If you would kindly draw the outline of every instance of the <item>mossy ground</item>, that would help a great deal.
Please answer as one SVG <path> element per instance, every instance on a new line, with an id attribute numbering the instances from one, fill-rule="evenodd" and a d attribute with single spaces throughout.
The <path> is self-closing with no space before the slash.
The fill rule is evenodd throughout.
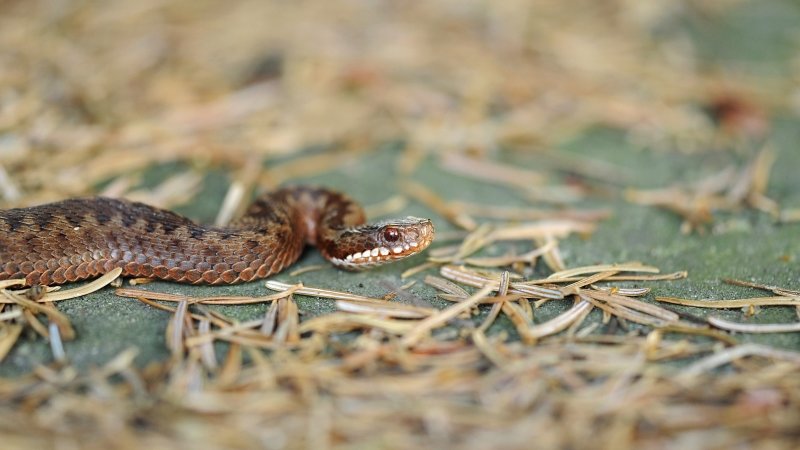
<path id="1" fill-rule="evenodd" d="M 685 235 L 679 231 L 680 219 L 671 213 L 655 208 L 628 204 L 618 197 L 584 201 L 585 206 L 613 208 L 613 216 L 603 222 L 592 236 L 568 238 L 561 246 L 567 266 L 636 261 L 656 266 L 664 272 L 687 270 L 690 277 L 678 281 L 651 283 L 655 295 L 702 299 L 725 299 L 764 295 L 755 290 L 722 283 L 722 278 L 736 278 L 795 289 L 800 285 L 800 224 L 777 224 L 766 214 L 749 210 L 717 215 L 716 224 L 708 233 Z M 170 315 L 134 300 L 115 296 L 113 289 L 108 288 L 85 297 L 60 303 L 59 308 L 68 315 L 76 330 L 78 339 L 65 343 L 68 359 L 78 367 L 100 365 L 128 347 L 140 348 L 137 364 L 166 359 L 165 331 Z M 691 181 L 725 166 L 730 160 L 728 153 L 681 155 L 632 148 L 620 131 L 598 128 L 565 145 L 563 151 L 575 156 L 585 155 L 611 162 L 632 179 L 632 186 L 649 187 L 664 186 L 676 181 Z M 397 193 L 397 175 L 393 175 L 399 153 L 394 145 L 331 172 L 298 182 L 310 182 L 346 191 L 365 204 L 374 204 Z M 424 255 L 407 261 L 362 273 L 343 272 L 330 267 L 292 277 L 286 272 L 273 277 L 277 280 L 380 297 L 408 282 L 399 278 L 402 271 L 424 261 Z M 800 122 L 780 117 L 775 122 L 774 141 L 777 157 L 767 194 L 787 207 L 800 205 L 800 178 L 796 173 L 800 158 L 796 145 L 800 136 Z M 499 205 L 519 206 L 526 203 L 504 187 L 485 184 L 442 171 L 433 161 L 426 162 L 414 177 L 432 188 L 442 197 Z M 52 358 L 45 341 L 31 334 L 21 340 L 0 368 L 2 376 L 24 373 Z M 144 287 L 156 291 L 190 295 L 266 295 L 263 280 L 240 285 L 221 287 L 187 286 L 157 281 Z M 211 220 L 223 196 L 226 183 L 221 174 L 209 175 L 203 193 L 192 203 L 180 211 L 199 220 Z M 789 349 L 800 349 L 800 333 L 735 336 L 743 342 L 756 342 Z M 797 321 L 797 312 L 791 307 L 767 307 L 748 320 L 754 324 Z M 297 296 L 298 305 L 307 318 L 334 311 L 331 301 Z M 264 314 L 268 305 L 217 306 L 225 314 L 241 320 L 258 318 Z M 432 217 L 439 231 L 452 229 L 451 224 L 419 204 L 411 204 L 402 214 Z M 408 292 L 435 306 L 442 307 L 447 303 L 437 299 L 433 289 L 418 281 Z M 536 322 L 546 320 L 569 308 L 567 302 L 550 302 L 536 311 Z M 710 313 L 733 320 L 743 320 L 740 310 L 706 310 L 683 308 L 701 317 Z M 317 252 L 309 248 L 294 268 L 325 263 Z M 146 181 L 154 183 L 171 172 L 169 167 L 153 171 Z M 507 321 L 500 320 L 489 332 L 514 331 Z M 536 154 L 523 154 L 524 165 L 535 165 Z M 600 311 L 595 311 L 588 320 L 600 320 Z M 489 247 L 488 252 L 503 250 Z"/>

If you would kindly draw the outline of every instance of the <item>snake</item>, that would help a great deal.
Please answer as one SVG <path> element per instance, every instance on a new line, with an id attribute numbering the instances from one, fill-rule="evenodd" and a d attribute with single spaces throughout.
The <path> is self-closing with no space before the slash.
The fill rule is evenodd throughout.
<path id="1" fill-rule="evenodd" d="M 25 286 L 56 285 L 98 277 L 116 268 L 122 268 L 122 276 L 165 280 L 180 283 L 217 285 L 241 283 L 267 277 L 283 270 L 298 260 L 306 245 L 315 245 L 322 255 L 336 267 L 354 271 L 376 267 L 418 254 L 433 241 L 434 227 L 429 219 L 411 217 L 367 223 L 363 207 L 346 194 L 325 188 L 310 186 L 289 186 L 258 196 L 246 209 L 243 215 L 226 226 L 206 226 L 173 212 L 133 201 L 101 197 L 69 199 L 31 207 L 0 210 L 0 280 L 23 279 Z"/>

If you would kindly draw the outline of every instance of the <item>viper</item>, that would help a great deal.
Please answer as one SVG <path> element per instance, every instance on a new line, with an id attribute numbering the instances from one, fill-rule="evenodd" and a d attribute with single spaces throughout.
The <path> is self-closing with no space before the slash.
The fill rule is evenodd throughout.
<path id="1" fill-rule="evenodd" d="M 152 278 L 192 284 L 231 284 L 263 278 L 279 272 L 295 262 L 307 244 L 315 245 L 324 257 L 336 266 L 348 270 L 366 269 L 402 259 L 424 250 L 433 241 L 434 229 L 431 220 L 412 217 L 367 224 L 363 208 L 346 194 L 318 187 L 295 186 L 281 189 L 261 196 L 252 203 L 241 218 L 224 227 L 205 226 L 173 212 L 130 201 L 102 197 L 66 200 L 38 206 L 0 211 L 0 280 L 24 278 L 26 286 L 60 284 L 97 277 L 119 267 L 123 276 Z"/>

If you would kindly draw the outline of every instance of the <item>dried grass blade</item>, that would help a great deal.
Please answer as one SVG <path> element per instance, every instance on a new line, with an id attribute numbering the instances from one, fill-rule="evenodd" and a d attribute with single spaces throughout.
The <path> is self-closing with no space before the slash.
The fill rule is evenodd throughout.
<path id="1" fill-rule="evenodd" d="M 240 377 L 242 369 L 242 348 L 238 343 L 232 342 L 216 380 L 216 385 L 223 387 L 234 385 Z"/>
<path id="2" fill-rule="evenodd" d="M 544 237 L 537 237 L 533 240 L 541 247 L 552 244 L 552 248 L 541 257 L 549 269 L 555 272 L 561 271 L 566 269 L 561 252 L 558 246 L 558 240 L 552 236 L 548 236 Z"/>
<path id="3" fill-rule="evenodd" d="M 769 359 L 783 360 L 800 366 L 800 352 L 776 349 L 771 347 L 757 344 L 744 344 L 738 346 L 726 349 L 716 353 L 692 364 L 679 373 L 678 377 L 685 380 L 691 379 L 720 366 L 730 363 L 738 359 L 749 356 L 760 356 Z"/>
<path id="4" fill-rule="evenodd" d="M 470 335 L 473 343 L 489 361 L 499 368 L 507 367 L 508 362 L 508 358 L 501 354 L 488 340 L 483 330 L 479 328 Z"/>
<path id="5" fill-rule="evenodd" d="M 234 305 L 260 303 L 271 302 L 285 297 L 303 288 L 302 284 L 291 285 L 285 284 L 286 289 L 273 289 L 282 291 L 271 295 L 258 297 L 236 296 L 189 297 L 182 295 L 156 292 L 138 289 L 122 288 L 116 290 L 115 294 L 122 297 L 139 298 L 146 298 L 152 300 L 175 302 L 187 301 L 191 304 L 220 305 Z"/>
<path id="6" fill-rule="evenodd" d="M 24 308 L 28 311 L 45 314 L 51 322 L 57 324 L 65 340 L 72 340 L 75 336 L 75 332 L 67 316 L 56 309 L 48 306 L 25 298 L 14 292 L 0 289 L 0 293 L 9 300 Z M 46 332 L 43 336 L 47 336 Z"/>
<path id="7" fill-rule="evenodd" d="M 252 156 L 243 166 L 236 176 L 234 180 L 230 185 L 216 216 L 214 223 L 217 226 L 224 226 L 229 224 L 233 218 L 244 212 L 246 207 L 245 200 L 248 193 L 252 191 L 262 167 L 259 158 Z"/>
<path id="8" fill-rule="evenodd" d="M 41 303 L 53 302 L 75 298 L 90 294 L 101 289 L 118 278 L 122 272 L 122 268 L 117 268 L 95 280 L 78 288 L 63 290 L 59 289 L 59 286 L 51 287 L 47 287 L 45 296 L 37 301 Z M 4 289 L 15 286 L 24 286 L 25 280 L 6 280 L 0 281 L 0 289 Z M 0 303 L 8 304 L 12 301 L 0 299 Z M 26 293 L 27 289 L 20 291 L 14 291 L 20 294 Z"/>
<path id="9" fill-rule="evenodd" d="M 10 279 L 8 280 L 4 280 L 0 281 L 0 289 L 6 289 L 10 287 L 18 286 L 22 286 L 26 283 L 24 279 Z"/>
<path id="10" fill-rule="evenodd" d="M 70 299 L 84 296 L 94 292 L 106 286 L 119 277 L 122 272 L 122 268 L 115 268 L 97 279 L 80 287 L 72 289 L 48 292 L 41 301 L 44 302 L 49 302 Z"/>
<path id="11" fill-rule="evenodd" d="M 414 322 L 391 319 L 386 319 L 369 315 L 359 315 L 336 313 L 315 317 L 305 321 L 300 324 L 299 331 L 301 334 L 311 332 L 325 334 L 342 331 L 345 332 L 365 328 L 376 329 L 396 335 L 406 334 L 416 326 Z"/>
<path id="12" fill-rule="evenodd" d="M 494 230 L 487 238 L 492 241 L 527 240 L 538 238 L 562 238 L 574 233 L 587 234 L 593 233 L 597 226 L 594 223 L 571 220 L 544 220 L 536 222 L 513 226 L 499 227 Z"/>
<path id="13" fill-rule="evenodd" d="M 473 266 L 488 267 L 508 266 L 516 262 L 530 263 L 536 258 L 544 255 L 552 251 L 556 246 L 557 241 L 551 240 L 542 246 L 531 251 L 520 255 L 509 255 L 494 257 L 479 257 L 465 258 L 464 262 Z"/>
<path id="14" fill-rule="evenodd" d="M 767 142 L 756 156 L 751 166 L 750 175 L 751 173 L 750 190 L 752 194 L 758 194 L 763 195 L 767 190 L 771 170 L 777 157 L 772 145 Z"/>
<path id="15" fill-rule="evenodd" d="M 16 308 L 18 309 L 14 309 L 0 313 L 0 322 L 2 322 L 12 320 L 18 318 L 22 316 L 22 309 Z"/>
<path id="16" fill-rule="evenodd" d="M 230 184 L 224 198 L 221 206 L 214 221 L 215 226 L 225 226 L 235 217 L 242 207 L 243 201 L 247 192 L 248 188 L 243 182 L 236 180 Z M 255 165 L 249 165 L 246 167 L 252 167 Z"/>
<path id="17" fill-rule="evenodd" d="M 433 254 L 429 257 L 429 261 L 437 263 L 444 263 L 461 260 L 465 257 L 478 251 L 492 242 L 488 237 L 492 230 L 492 226 L 488 224 L 482 224 L 468 234 L 457 248 L 455 253 L 442 256 L 438 256 L 438 254 Z"/>
<path id="18" fill-rule="evenodd" d="M 133 191 L 127 193 L 123 196 L 129 200 L 141 202 L 160 208 L 170 208 L 171 206 L 183 204 L 189 201 L 199 192 L 203 177 L 198 173 L 191 171 L 187 171 L 171 176 L 157 186 L 151 188 Z"/>
<path id="19" fill-rule="evenodd" d="M 538 339 L 555 334 L 564 330 L 589 311 L 593 310 L 593 305 L 584 298 L 578 301 L 567 311 L 554 318 L 540 324 L 532 326 L 527 333 L 530 338 Z"/>
<path id="20" fill-rule="evenodd" d="M 45 339 L 49 339 L 49 333 L 46 326 L 41 323 L 31 309 L 23 308 L 23 316 L 28 325 L 38 334 Z"/>
<path id="21" fill-rule="evenodd" d="M 344 292 L 318 288 L 306 287 L 302 285 L 291 285 L 276 281 L 270 280 L 265 283 L 266 287 L 272 290 L 279 291 L 286 291 L 293 286 L 299 286 L 291 292 L 294 294 L 310 296 L 338 300 L 348 300 L 372 302 L 385 302 L 385 300 Z"/>
<path id="22" fill-rule="evenodd" d="M 433 329 L 442 325 L 475 306 L 489 294 L 494 289 L 490 286 L 485 286 L 467 299 L 423 320 L 402 338 L 401 345 L 405 347 L 409 347 L 414 345 L 428 333 Z"/>
<path id="23" fill-rule="evenodd" d="M 330 264 L 318 264 L 314 265 L 310 265 L 303 267 L 297 269 L 290 272 L 289 273 L 290 276 L 295 277 L 307 273 L 322 270 L 330 267 Z"/>
<path id="24" fill-rule="evenodd" d="M 527 298 L 524 294 L 516 293 L 514 294 L 498 295 L 487 297 L 479 302 L 479 304 L 493 304 L 491 305 L 501 304 L 507 302 L 512 302 Z M 458 295 L 444 294 L 439 294 L 438 297 L 445 300 L 453 302 L 460 302 L 468 298 L 463 296 Z"/>
<path id="25" fill-rule="evenodd" d="M 184 329 L 188 307 L 188 302 L 185 300 L 179 302 L 178 306 L 168 326 L 169 332 L 167 342 L 174 359 L 179 359 L 183 356 L 183 352 L 185 347 L 184 342 Z"/>
<path id="26" fill-rule="evenodd" d="M 483 323 L 479 326 L 478 331 L 485 332 L 495 321 L 502 309 L 502 303 L 498 303 L 493 305 L 489 313 Z M 498 287 L 497 293 L 495 298 L 506 296 L 510 285 L 510 277 L 508 271 L 504 271 L 501 277 L 500 283 Z"/>
<path id="27" fill-rule="evenodd" d="M 752 282 L 745 281 L 734 279 L 723 279 L 722 281 L 728 284 L 745 287 L 755 288 L 772 292 L 777 295 L 782 296 L 796 296 L 800 297 L 800 291 L 793 290 L 787 289 L 777 286 L 766 285 Z"/>
<path id="28" fill-rule="evenodd" d="M 728 345 L 738 345 L 739 341 L 732 337 L 727 333 L 705 326 L 699 326 L 688 324 L 685 322 L 679 322 L 665 326 L 660 330 L 680 333 L 704 336 L 712 338 L 722 342 Z"/>
<path id="29" fill-rule="evenodd" d="M 627 274 L 612 276 L 603 281 L 666 281 L 682 279 L 686 278 L 689 275 L 687 271 L 674 272 L 674 273 L 659 275 L 625 275 Z M 584 277 L 563 277 L 565 278 L 551 279 L 548 278 L 523 281 L 519 284 L 528 284 L 532 285 L 543 284 L 551 284 L 558 283 L 573 282 L 581 280 Z"/>
<path id="30" fill-rule="evenodd" d="M 443 199 L 428 188 L 421 184 L 408 181 L 402 184 L 401 187 L 406 194 L 412 198 L 422 203 L 455 225 L 463 229 L 470 230 L 477 228 L 477 223 L 469 216 L 456 210 Z"/>
<path id="31" fill-rule="evenodd" d="M 306 295 L 337 300 L 344 300 L 348 302 L 352 305 L 359 304 L 364 307 L 370 307 L 384 309 L 394 311 L 398 314 L 407 314 L 410 316 L 428 316 L 436 312 L 436 309 L 403 304 L 403 303 L 392 302 L 382 299 L 367 297 L 349 293 L 316 288 L 302 287 L 294 291 L 294 292 L 300 295 Z M 271 289 L 278 290 L 287 285 L 279 282 L 267 281 L 267 287 Z"/>
<path id="32" fill-rule="evenodd" d="M 716 300 L 710 299 L 698 300 L 656 296 L 655 299 L 662 302 L 687 306 L 706 308 L 728 309 L 733 308 L 739 308 L 753 306 L 800 306 L 800 297 L 781 296 L 752 298 L 728 300 Z"/>
<path id="33" fill-rule="evenodd" d="M 440 270 L 440 274 L 445 278 L 475 287 L 492 286 L 496 291 L 499 287 L 499 281 L 490 279 L 477 273 L 454 266 L 443 266 Z M 512 283 L 509 292 L 513 294 L 520 294 L 534 298 L 544 298 L 557 300 L 565 298 L 559 290 L 542 287 L 534 285 L 527 285 L 521 282 Z"/>
<path id="34" fill-rule="evenodd" d="M 418 319 L 428 317 L 436 312 L 436 310 L 422 311 L 416 309 L 404 308 L 400 308 L 394 307 L 400 304 L 388 303 L 381 305 L 371 303 L 359 302 L 344 300 L 337 300 L 336 305 L 337 309 L 347 312 L 359 314 L 371 314 L 388 317 L 412 319 Z"/>
<path id="35" fill-rule="evenodd" d="M 530 300 L 526 299 L 519 299 L 516 303 L 524 312 L 528 322 L 532 322 L 534 315 Z"/>
<path id="36" fill-rule="evenodd" d="M 262 334 L 251 329 L 258 327 L 263 324 L 263 320 L 261 319 L 248 320 L 250 321 L 232 323 L 224 325 L 217 330 L 203 335 L 196 335 L 185 337 L 185 346 L 188 348 L 199 346 L 217 339 L 224 339 L 229 336 L 251 332 Z"/>
<path id="37" fill-rule="evenodd" d="M 609 293 L 629 297 L 638 297 L 643 296 L 651 292 L 653 290 L 650 288 L 622 288 L 614 287 L 598 286 L 592 285 L 591 288 L 595 290 Z M 608 277 L 605 281 L 611 280 Z"/>
<path id="38" fill-rule="evenodd" d="M 791 209 L 785 209 L 781 211 L 779 215 L 779 219 L 781 223 L 793 223 L 800 222 L 800 208 L 793 208 Z"/>
<path id="39" fill-rule="evenodd" d="M 521 169 L 515 166 L 499 163 L 488 159 L 471 157 L 458 152 L 448 152 L 441 158 L 441 166 L 445 169 L 466 176 L 503 185 L 526 189 L 543 184 L 546 178 L 541 173 L 528 169 Z"/>
<path id="40" fill-rule="evenodd" d="M 592 284 L 610 277 L 618 273 L 616 270 L 600 272 L 590 276 L 574 282 L 561 288 L 560 290 L 565 296 L 575 294 L 583 287 Z"/>
<path id="41" fill-rule="evenodd" d="M 284 163 L 274 165 L 268 170 L 262 172 L 259 177 L 256 185 L 276 188 L 286 181 L 309 176 L 313 174 L 329 171 L 342 165 L 351 164 L 357 157 L 359 153 L 351 151 L 334 151 L 300 158 L 296 158 Z"/>
<path id="42" fill-rule="evenodd" d="M 267 336 L 273 336 L 277 322 L 278 306 L 278 302 L 273 302 L 268 309 L 262 322 L 260 329 L 261 333 Z"/>
<path id="43" fill-rule="evenodd" d="M 552 274 L 547 278 L 552 282 L 559 279 L 592 273 L 611 271 L 622 272 L 634 272 L 657 273 L 661 272 L 658 268 L 644 265 L 639 262 L 627 262 L 629 263 L 595 265 L 579 267 L 558 272 Z"/>
<path id="44" fill-rule="evenodd" d="M 509 319 L 517 330 L 523 342 L 524 343 L 529 345 L 535 343 L 535 338 L 529 333 L 532 326 L 531 318 L 525 313 L 519 305 L 509 302 L 500 303 L 502 312 L 507 315 Z"/>
<path id="45" fill-rule="evenodd" d="M 574 209 L 542 209 L 505 207 L 470 203 L 458 201 L 453 201 L 452 205 L 457 208 L 472 216 L 490 218 L 511 221 L 525 221 L 549 219 L 562 219 L 593 222 L 608 218 L 613 212 L 609 209 L 584 210 Z"/>
<path id="46" fill-rule="evenodd" d="M 204 365 L 208 370 L 213 371 L 217 369 L 218 365 L 213 345 L 213 338 L 204 344 L 200 345 L 201 359 Z M 204 318 L 198 321 L 198 337 L 205 337 L 211 335 L 211 322 L 208 318 Z"/>
<path id="47" fill-rule="evenodd" d="M 280 343 L 296 343 L 299 339 L 298 325 L 299 321 L 297 306 L 292 297 L 292 296 L 279 300 L 278 309 L 278 326 L 274 333 L 273 340 Z"/>
<path id="48" fill-rule="evenodd" d="M 409 202 L 408 198 L 402 195 L 395 195 L 383 201 L 375 204 L 367 205 L 364 207 L 365 215 L 369 218 L 381 217 L 397 213 L 406 208 Z"/>
<path id="49" fill-rule="evenodd" d="M 673 312 L 652 304 L 646 303 L 640 300 L 635 300 L 624 296 L 612 294 L 604 291 L 589 290 L 584 292 L 584 294 L 605 302 L 622 306 L 633 309 L 659 319 L 669 322 L 676 322 L 680 319 L 679 315 Z"/>
<path id="50" fill-rule="evenodd" d="M 567 338 L 571 340 L 576 337 L 587 336 L 597 328 L 601 325 L 597 322 L 593 323 L 581 329 L 581 326 L 590 313 L 591 313 L 592 309 L 588 309 L 576 317 L 572 324 L 568 328 L 566 334 Z"/>
<path id="51" fill-rule="evenodd" d="M 662 319 L 639 311 L 629 306 L 621 304 L 620 302 L 609 302 L 598 299 L 586 292 L 580 294 L 581 298 L 591 302 L 595 306 L 618 319 L 622 319 L 641 324 L 660 328 L 676 322 Z"/>
<path id="52" fill-rule="evenodd" d="M 523 285 L 516 282 L 511 283 L 511 288 L 509 292 L 521 294 L 531 298 L 538 298 L 554 300 L 560 300 L 566 297 L 560 291 L 543 287 L 528 285 Z"/>
<path id="53" fill-rule="evenodd" d="M 100 370 L 101 376 L 106 377 L 123 372 L 131 368 L 134 363 L 135 357 L 139 354 L 140 350 L 135 347 L 128 347 L 102 366 Z"/>
<path id="54" fill-rule="evenodd" d="M 405 279 L 418 273 L 435 267 L 439 264 L 431 262 L 427 262 L 408 269 L 401 273 L 401 279 Z"/>
<path id="55" fill-rule="evenodd" d="M 800 322 L 779 324 L 748 324 L 729 321 L 720 318 L 710 317 L 707 320 L 712 326 L 729 331 L 748 333 L 756 333 L 760 334 L 771 333 L 781 333 L 800 332 Z"/>
<path id="56" fill-rule="evenodd" d="M 0 164 L 0 198 L 9 203 L 13 203 L 19 200 L 21 196 L 20 190 L 9 175 L 4 166 Z"/>
<path id="57" fill-rule="evenodd" d="M 48 325 L 48 335 L 51 352 L 55 361 L 62 363 L 66 361 L 66 356 L 58 325 L 51 321 Z"/>
<path id="58" fill-rule="evenodd" d="M 431 275 L 427 275 L 424 279 L 425 283 L 435 288 L 436 289 L 452 295 L 461 297 L 466 299 L 469 295 L 468 292 L 456 284 L 446 279 L 438 277 Z"/>
<path id="59" fill-rule="evenodd" d="M 215 325 L 222 328 L 230 326 L 232 322 L 217 312 L 213 311 L 206 311 L 206 316 L 190 313 L 189 315 L 192 319 L 197 320 L 208 319 Z M 155 301 L 142 297 L 136 297 L 137 300 L 149 306 L 159 310 L 169 312 L 174 314 L 177 310 L 177 308 L 173 308 L 169 306 L 158 303 Z"/>
<path id="60" fill-rule="evenodd" d="M 16 342 L 20 335 L 23 329 L 23 326 L 18 324 L 0 324 L 0 364 L 2 362 Z"/>

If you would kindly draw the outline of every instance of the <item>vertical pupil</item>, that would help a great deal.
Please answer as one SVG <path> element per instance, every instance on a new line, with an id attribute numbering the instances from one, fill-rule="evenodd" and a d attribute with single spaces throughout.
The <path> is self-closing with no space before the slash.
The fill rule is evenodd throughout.
<path id="1" fill-rule="evenodd" d="M 398 240 L 400 236 L 400 234 L 398 230 L 394 228 L 387 228 L 384 232 L 384 238 L 388 241 L 393 242 Z"/>

